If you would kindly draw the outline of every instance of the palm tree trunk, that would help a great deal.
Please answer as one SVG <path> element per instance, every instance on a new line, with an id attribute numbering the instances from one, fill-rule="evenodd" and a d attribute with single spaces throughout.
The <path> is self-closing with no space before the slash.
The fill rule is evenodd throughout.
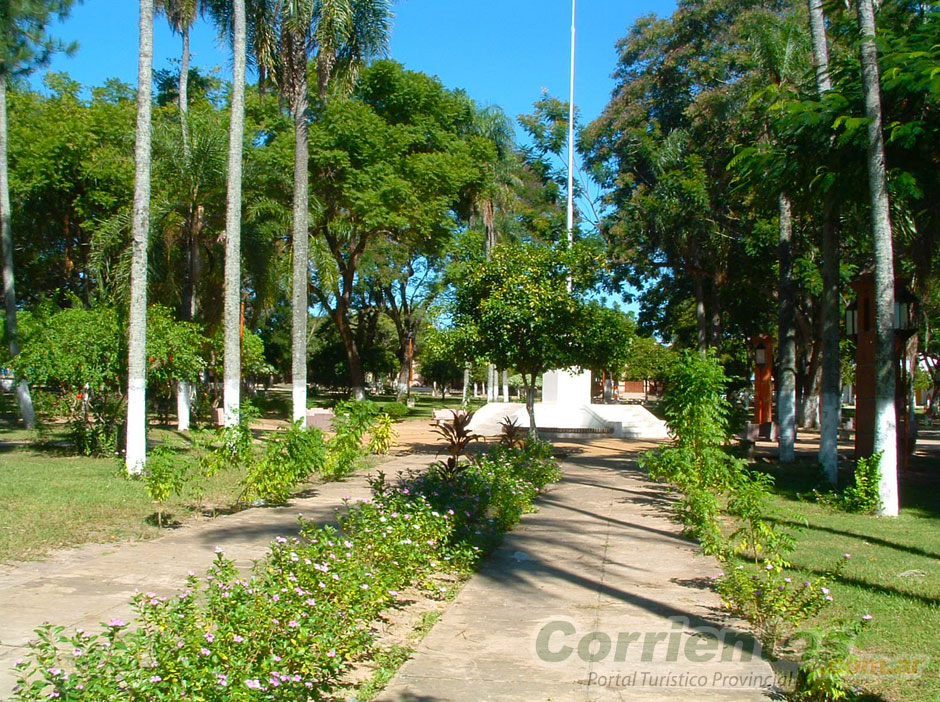
<path id="1" fill-rule="evenodd" d="M 783 463 L 793 462 L 794 458 L 796 431 L 796 338 L 795 305 L 793 279 L 793 234 L 791 202 L 785 192 L 779 195 L 779 302 L 778 325 L 779 347 L 778 414 L 779 429 L 778 436 L 779 460 Z"/>
<path id="2" fill-rule="evenodd" d="M 224 378 L 223 413 L 225 426 L 237 425 L 240 406 L 241 360 L 241 295 L 240 238 L 242 187 L 242 166 L 245 96 L 246 27 L 244 0 L 234 0 L 233 5 L 234 40 L 233 45 L 233 88 L 230 123 L 228 166 L 224 279 Z"/>
<path id="3" fill-rule="evenodd" d="M 876 26 L 872 0 L 858 0 L 857 7 L 858 24 L 861 37 L 860 52 L 862 79 L 868 128 L 867 162 L 870 192 L 874 259 L 876 342 L 875 358 L 876 364 L 874 454 L 881 453 L 880 468 L 881 480 L 880 487 L 881 515 L 897 517 L 899 510 L 897 475 L 897 436 L 895 400 L 894 317 L 894 270 L 892 233 L 886 177 L 879 73 L 875 40 Z"/>
<path id="4" fill-rule="evenodd" d="M 190 58 L 190 46 L 189 27 L 182 27 L 182 48 L 178 95 L 181 135 L 185 163 L 190 164 L 190 148 L 188 130 L 188 77 Z M 196 240 L 193 230 L 193 215 L 187 223 L 188 232 L 185 240 L 189 250 L 187 254 L 187 277 L 184 304 L 184 318 L 188 321 L 193 321 L 196 291 L 192 265 L 195 254 Z M 181 380 L 177 386 L 177 418 L 179 431 L 187 431 L 190 427 L 191 407 L 193 392 L 189 381 Z"/>
<path id="5" fill-rule="evenodd" d="M 308 162 L 309 152 L 307 114 L 308 106 L 306 70 L 306 56 L 301 38 L 295 37 L 290 47 L 293 65 L 292 76 L 295 82 L 291 89 L 291 103 L 295 137 L 294 181 L 293 204 L 293 252 L 292 303 L 292 377 L 293 421 L 304 420 L 306 416 L 307 394 L 307 332 L 309 275 L 308 270 Z"/>
<path id="6" fill-rule="evenodd" d="M 821 316 L 822 370 L 821 388 L 819 461 L 829 482 L 836 485 L 838 474 L 838 433 L 841 422 L 842 394 L 840 342 L 840 238 L 838 228 L 838 218 L 835 206 L 828 197 L 824 211 L 823 234 L 823 244 Z"/>
<path id="7" fill-rule="evenodd" d="M 824 208 L 822 238 L 822 281 L 823 285 L 820 314 L 821 320 L 822 364 L 819 462 L 829 483 L 836 484 L 838 475 L 838 433 L 841 422 L 842 398 L 841 393 L 840 332 L 840 240 L 838 225 L 838 212 L 831 195 L 827 194 Z M 829 55 L 825 24 L 825 16 L 822 0 L 809 0 L 809 18 L 817 91 L 820 98 L 831 89 L 829 70 Z"/>
<path id="8" fill-rule="evenodd" d="M 6 330 L 10 356 L 13 359 L 20 351 L 18 334 L 13 255 L 11 206 L 8 175 L 8 138 L 6 108 L 6 75 L 0 71 L 0 247 L 2 247 L 3 268 L 2 272 L 6 319 Z M 16 384 L 17 400 L 20 414 L 27 429 L 35 429 L 36 419 L 28 384 L 24 379 Z"/>
<path id="9" fill-rule="evenodd" d="M 188 164 L 188 156 L 190 148 L 188 134 L 188 78 L 190 59 L 190 43 L 189 26 L 182 28 L 182 43 L 181 66 L 178 89 L 179 93 L 178 97 L 181 128 L 181 132 L 184 154 L 187 156 L 186 161 Z"/>
<path id="10" fill-rule="evenodd" d="M 153 0 L 140 0 L 139 49 L 136 138 L 135 151 L 135 177 L 129 327 L 126 454 L 125 459 L 127 472 L 132 475 L 142 473 L 146 458 L 146 389 L 147 263 L 149 227 L 151 151 L 151 109 L 153 42 Z"/>

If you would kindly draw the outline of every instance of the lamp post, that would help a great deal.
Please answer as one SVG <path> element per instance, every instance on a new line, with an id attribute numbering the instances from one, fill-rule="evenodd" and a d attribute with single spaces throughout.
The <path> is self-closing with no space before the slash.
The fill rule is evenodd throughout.
<path id="1" fill-rule="evenodd" d="M 856 339 L 856 378 L 855 459 L 872 456 L 874 440 L 876 369 L 875 357 L 876 333 L 874 318 L 874 275 L 866 272 L 851 283 L 857 294 L 856 300 L 847 306 L 845 317 L 846 334 Z M 908 367 L 906 348 L 910 339 L 916 334 L 915 298 L 908 288 L 904 279 L 898 278 L 895 282 L 895 296 L 894 309 L 896 396 L 895 400 L 898 432 L 898 449 L 901 466 L 906 466 L 908 457 L 913 450 L 915 438 L 914 424 L 908 410 L 908 389 L 913 377 L 913 368 Z"/>

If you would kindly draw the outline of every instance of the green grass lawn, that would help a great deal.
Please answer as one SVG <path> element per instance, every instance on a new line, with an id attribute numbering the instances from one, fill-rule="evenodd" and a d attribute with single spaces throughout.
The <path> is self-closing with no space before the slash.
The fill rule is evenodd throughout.
<path id="1" fill-rule="evenodd" d="M 900 517 L 894 519 L 842 513 L 812 501 L 798 500 L 797 493 L 808 493 L 814 484 L 814 469 L 805 466 L 771 467 L 779 486 L 772 503 L 774 515 L 782 522 L 797 525 L 807 522 L 798 535 L 798 545 L 790 560 L 799 573 L 820 574 L 835 563 L 845 553 L 852 554 L 842 576 L 832 589 L 834 604 L 822 612 L 824 618 L 858 618 L 865 614 L 872 614 L 871 625 L 858 637 L 857 648 L 865 655 L 898 659 L 925 656 L 931 658 L 923 674 L 912 678 L 877 676 L 853 681 L 873 694 L 873 698 L 894 701 L 940 701 L 940 465 L 932 465 L 933 473 L 921 474 L 917 484 L 906 484 L 904 505 Z"/>
<path id="2" fill-rule="evenodd" d="M 143 481 L 125 478 L 117 461 L 109 459 L 69 456 L 53 448 L 8 447 L 0 450 L 0 555 L 0 561 L 40 558 L 53 549 L 92 542 L 154 537 L 160 533 L 154 522 L 156 507 L 147 494 Z M 238 493 L 237 482 L 243 477 L 236 471 L 227 471 L 202 482 L 202 496 L 191 492 L 170 500 L 165 509 L 176 520 L 184 519 L 208 509 L 232 504 Z"/>

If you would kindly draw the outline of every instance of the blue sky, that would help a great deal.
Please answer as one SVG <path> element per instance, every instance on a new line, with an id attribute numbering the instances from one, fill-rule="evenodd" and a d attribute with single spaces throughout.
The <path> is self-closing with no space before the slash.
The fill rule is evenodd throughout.
<path id="1" fill-rule="evenodd" d="M 529 111 L 544 89 L 567 100 L 571 0 L 399 0 L 396 5 L 390 55 L 407 67 L 439 76 L 447 87 L 463 89 L 482 105 L 501 105 L 512 118 Z M 79 42 L 79 49 L 73 57 L 57 56 L 50 69 L 67 72 L 83 85 L 98 85 L 111 76 L 136 84 L 138 3 L 133 0 L 87 0 L 73 9 L 71 16 L 54 30 L 59 38 Z M 598 115 L 607 102 L 614 82 L 609 78 L 616 65 L 615 41 L 624 35 L 635 18 L 650 13 L 669 14 L 674 4 L 665 0 L 579 0 L 577 24 L 578 36 L 576 101 L 586 122 Z M 218 67 L 228 75 L 228 49 L 218 44 L 213 27 L 201 22 L 192 32 L 193 63 L 203 68 Z M 168 68 L 180 52 L 180 40 L 169 32 L 165 20 L 158 18 L 155 29 L 155 69 Z"/>

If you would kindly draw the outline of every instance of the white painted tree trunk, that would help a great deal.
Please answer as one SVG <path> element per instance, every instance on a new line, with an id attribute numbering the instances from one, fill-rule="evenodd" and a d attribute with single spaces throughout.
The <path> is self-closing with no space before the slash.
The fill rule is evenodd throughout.
<path id="1" fill-rule="evenodd" d="M 10 356 L 13 359 L 20 351 L 18 334 L 12 235 L 12 218 L 8 174 L 8 138 L 6 108 L 6 76 L 0 71 L 0 248 L 2 248 L 2 275 L 6 320 L 6 330 Z M 17 401 L 21 417 L 27 430 L 36 427 L 36 418 L 28 385 L 24 379 L 16 383 Z"/>
<path id="2" fill-rule="evenodd" d="M 509 392 L 508 371 L 503 369 L 502 374 L 502 388 L 503 402 L 508 403 L 510 402 Z"/>
<path id="3" fill-rule="evenodd" d="M 306 80 L 302 80 L 303 85 L 295 89 L 296 94 L 291 98 L 295 135 L 294 187 L 293 198 L 293 230 L 292 325 L 292 379 L 293 421 L 305 420 L 307 407 L 307 332 L 309 275 L 308 268 L 308 156 L 309 150 L 307 116 L 308 101 Z"/>
<path id="4" fill-rule="evenodd" d="M 838 474 L 838 435 L 841 418 L 842 399 L 841 394 L 840 323 L 840 249 L 837 213 L 831 197 L 827 195 L 823 213 L 822 250 L 822 277 L 823 285 L 821 309 L 822 376 L 820 410 L 820 445 L 818 457 L 827 480 L 836 485 Z M 816 79 L 817 94 L 821 97 L 832 88 L 829 71 L 829 55 L 825 24 L 825 15 L 822 0 L 808 0 L 810 30 Z"/>
<path id="5" fill-rule="evenodd" d="M 876 343 L 875 357 L 876 361 L 874 454 L 881 453 L 880 469 L 881 477 L 880 489 L 881 514 L 885 516 L 898 516 L 899 502 L 897 478 L 897 434 L 895 396 L 894 269 L 892 231 L 889 200 L 886 178 L 879 73 L 875 40 L 876 26 L 872 0 L 857 0 L 858 25 L 861 37 L 860 57 L 866 116 L 869 120 L 867 158 L 871 208 L 874 259 Z"/>
<path id="6" fill-rule="evenodd" d="M 192 384 L 187 381 L 179 381 L 177 385 L 177 405 L 178 431 L 189 431 L 191 424 L 191 414 L 192 402 L 194 391 Z"/>
<path id="7" fill-rule="evenodd" d="M 129 328 L 126 454 L 125 461 L 127 472 L 132 475 L 139 474 L 143 471 L 146 460 L 146 379 L 147 363 L 146 342 L 147 320 L 147 263 L 149 224 L 151 161 L 151 109 L 153 41 L 153 0 L 140 0 L 139 47 L 136 136 L 135 153 L 135 175 Z"/>
<path id="8" fill-rule="evenodd" d="M 224 369 L 223 412 L 225 426 L 237 425 L 240 406 L 241 365 L 241 298 L 240 233 L 242 201 L 242 167 L 245 95 L 246 26 L 244 0 L 233 0 L 233 87 L 229 138 L 224 279 Z"/>
<path id="9" fill-rule="evenodd" d="M 466 406 L 468 402 L 468 397 L 470 378 L 470 367 L 467 363 L 464 368 L 463 380 L 462 401 L 462 405 Z"/>
<path id="10" fill-rule="evenodd" d="M 779 354 L 778 403 L 778 438 L 779 460 L 783 463 L 793 462 L 795 453 L 796 423 L 796 339 L 795 304 L 793 286 L 793 240 L 792 211 L 790 199 L 782 192 L 779 197 L 779 309 L 778 322 Z"/>
<path id="11" fill-rule="evenodd" d="M 184 156 L 184 161 L 188 166 L 190 162 L 190 151 L 188 121 L 188 78 L 190 55 L 189 27 L 185 26 L 182 30 L 182 45 L 178 103 L 179 107 L 181 136 Z M 177 394 L 177 415 L 178 431 L 188 431 L 191 424 L 191 411 L 193 392 L 192 385 L 187 381 L 178 381 Z M 184 317 L 188 321 L 194 321 L 194 313 L 196 292 L 193 288 Z M 194 243 L 190 240 L 189 245 L 188 260 L 192 255 L 192 250 Z M 191 229 L 193 223 L 191 217 L 188 225 Z M 189 238 L 193 237 L 195 232 L 189 231 Z"/>

